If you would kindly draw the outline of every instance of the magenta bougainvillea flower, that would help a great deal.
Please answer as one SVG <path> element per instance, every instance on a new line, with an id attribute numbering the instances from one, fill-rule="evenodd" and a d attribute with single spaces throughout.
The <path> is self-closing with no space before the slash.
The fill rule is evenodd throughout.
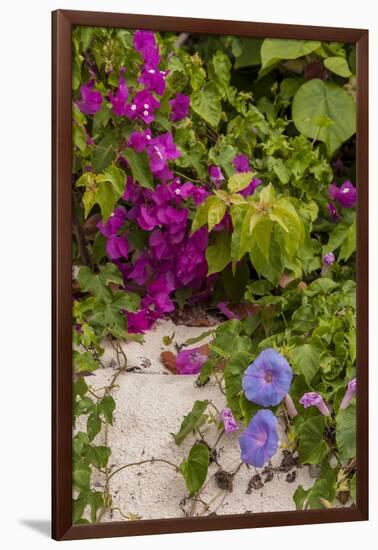
<path id="1" fill-rule="evenodd" d="M 208 241 L 208 235 L 207 228 L 203 227 L 190 236 L 185 244 L 182 248 L 181 252 L 178 256 L 176 275 L 181 287 L 188 285 L 195 280 L 202 279 L 207 275 L 207 263 L 205 257 L 205 253 Z"/>
<path id="2" fill-rule="evenodd" d="M 248 172 L 250 169 L 249 161 L 247 156 L 243 154 L 240 154 L 235 157 L 234 158 L 232 162 L 237 172 Z"/>
<path id="3" fill-rule="evenodd" d="M 174 122 L 181 120 L 187 116 L 189 111 L 190 97 L 179 92 L 174 98 L 169 101 L 170 107 L 171 105 L 171 110 L 170 119 Z"/>
<path id="4" fill-rule="evenodd" d="M 224 181 L 224 177 L 220 167 L 212 165 L 208 167 L 208 172 L 210 176 L 211 181 L 218 187 L 221 185 L 222 181 Z"/>
<path id="5" fill-rule="evenodd" d="M 156 67 L 160 63 L 160 59 L 159 50 L 157 46 L 154 32 L 148 31 L 139 30 L 135 31 L 133 40 L 135 49 L 140 52 L 142 58 L 147 66 L 152 67 Z"/>
<path id="6" fill-rule="evenodd" d="M 276 452 L 278 448 L 279 442 L 277 430 L 277 420 L 273 413 L 268 409 L 264 409 L 258 411 L 251 420 L 247 428 L 240 436 L 239 440 L 241 452 L 241 457 L 242 461 L 255 467 L 261 468 Z"/>
<path id="7" fill-rule="evenodd" d="M 253 178 L 248 186 L 239 192 L 244 198 L 245 198 L 253 194 L 255 190 L 258 186 L 262 184 L 262 182 L 261 180 L 257 178 Z"/>
<path id="8" fill-rule="evenodd" d="M 97 225 L 97 226 L 103 236 L 110 237 L 116 235 L 121 228 L 125 222 L 126 218 L 126 210 L 122 207 L 117 207 L 111 215 L 105 224 L 101 220 Z"/>
<path id="9" fill-rule="evenodd" d="M 222 409 L 219 414 L 218 417 L 221 422 L 223 422 L 224 427 L 225 431 L 226 434 L 230 433 L 235 432 L 239 429 L 235 419 L 232 412 L 229 408 L 225 407 L 227 408 Z"/>
<path id="10" fill-rule="evenodd" d="M 133 313 L 127 312 L 126 315 L 128 327 L 128 331 L 130 334 L 137 333 L 143 333 L 151 327 L 158 317 L 158 314 L 148 308 L 144 308 L 137 312 Z"/>
<path id="11" fill-rule="evenodd" d="M 149 124 L 155 120 L 154 112 L 160 107 L 160 102 L 147 90 L 142 90 L 136 93 L 130 104 L 126 104 L 125 111 L 126 116 L 132 120 L 137 119 L 141 119 L 147 124 Z"/>
<path id="12" fill-rule="evenodd" d="M 221 313 L 228 319 L 238 319 L 239 317 L 228 307 L 226 303 L 222 302 L 219 302 L 217 306 Z"/>
<path id="13" fill-rule="evenodd" d="M 327 206 L 328 211 L 332 219 L 336 221 L 340 220 L 341 218 L 336 207 L 333 203 L 328 203 Z"/>
<path id="14" fill-rule="evenodd" d="M 299 403 L 305 408 L 309 408 L 307 407 L 313 406 L 317 407 L 321 414 L 325 416 L 329 416 L 330 412 L 321 395 L 315 392 L 307 392 L 300 398 Z"/>
<path id="15" fill-rule="evenodd" d="M 352 208 L 356 205 L 357 193 L 356 189 L 351 182 L 347 180 L 339 187 L 334 183 L 330 185 L 328 191 L 328 195 L 330 199 L 337 202 L 344 208 Z"/>
<path id="16" fill-rule="evenodd" d="M 143 84 L 146 90 L 153 91 L 159 95 L 163 95 L 165 90 L 166 84 L 166 77 L 169 71 L 160 71 L 158 68 L 145 66 L 142 70 L 138 80 L 139 83 Z"/>
<path id="17" fill-rule="evenodd" d="M 201 352 L 200 348 L 194 348 L 189 350 L 184 350 L 178 353 L 176 360 L 176 367 L 178 374 L 188 375 L 191 374 L 198 374 L 200 371 L 203 365 L 207 360 L 207 356 Z"/>
<path id="18" fill-rule="evenodd" d="M 242 386 L 248 400 L 264 407 L 274 406 L 280 403 L 289 390 L 293 376 L 291 367 L 285 358 L 274 349 L 269 348 L 262 351 L 258 356 L 248 367 L 243 375 Z"/>
<path id="19" fill-rule="evenodd" d="M 348 384 L 346 392 L 340 404 L 340 409 L 346 409 L 349 405 L 353 398 L 356 394 L 357 385 L 356 384 L 356 378 L 353 378 Z"/>
<path id="20" fill-rule="evenodd" d="M 108 238 L 106 244 L 106 253 L 110 259 L 115 260 L 122 258 L 128 258 L 129 248 L 128 242 L 125 236 L 121 236 L 113 235 Z"/>
<path id="21" fill-rule="evenodd" d="M 149 127 L 143 132 L 132 132 L 129 138 L 128 145 L 132 148 L 139 153 L 143 152 L 146 148 L 148 144 L 152 139 L 151 131 Z"/>
<path id="22" fill-rule="evenodd" d="M 86 83 L 80 86 L 81 99 L 77 101 L 77 105 L 82 113 L 89 115 L 93 115 L 97 113 L 100 109 L 103 101 L 102 95 L 100 91 L 94 89 L 95 83 L 94 79 L 92 79 Z"/>
<path id="23" fill-rule="evenodd" d="M 119 84 L 116 92 L 114 95 L 111 91 L 109 94 L 109 99 L 112 105 L 113 113 L 118 116 L 125 116 L 127 111 L 128 90 L 124 76 L 125 69 L 121 69 L 119 76 Z"/>

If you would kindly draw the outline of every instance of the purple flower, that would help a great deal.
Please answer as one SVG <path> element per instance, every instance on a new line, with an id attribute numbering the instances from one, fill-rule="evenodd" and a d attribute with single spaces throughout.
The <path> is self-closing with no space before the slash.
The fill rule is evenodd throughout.
<path id="1" fill-rule="evenodd" d="M 352 208 L 356 205 L 357 193 L 356 189 L 350 181 L 345 181 L 339 189 L 335 183 L 330 185 L 328 191 L 328 195 L 331 200 L 336 201 L 344 208 Z"/>
<path id="2" fill-rule="evenodd" d="M 125 116 L 127 111 L 128 90 L 125 79 L 123 76 L 125 70 L 121 68 L 119 76 L 119 83 L 115 96 L 111 91 L 109 94 L 109 99 L 112 104 L 113 109 L 113 113 L 118 116 Z"/>
<path id="3" fill-rule="evenodd" d="M 332 203 L 328 203 L 327 206 L 327 208 L 332 219 L 333 219 L 336 221 L 340 220 L 340 216 L 335 205 Z"/>
<path id="4" fill-rule="evenodd" d="M 97 113 L 100 109 L 102 104 L 103 98 L 101 92 L 94 89 L 95 81 L 92 79 L 85 84 L 80 86 L 81 99 L 76 102 L 81 112 L 87 115 L 93 115 Z"/>
<path id="5" fill-rule="evenodd" d="M 255 190 L 258 186 L 262 184 L 262 182 L 261 180 L 257 178 L 253 178 L 248 186 L 239 192 L 239 194 L 240 194 L 245 198 L 253 194 Z"/>
<path id="6" fill-rule="evenodd" d="M 127 312 L 126 316 L 128 325 L 128 333 L 143 333 L 150 328 L 159 315 L 147 308 L 145 308 L 135 313 Z"/>
<path id="7" fill-rule="evenodd" d="M 221 410 L 218 416 L 219 420 L 223 422 L 224 427 L 225 431 L 226 434 L 234 432 L 238 430 L 239 429 L 235 419 L 230 409 L 227 407 Z"/>
<path id="8" fill-rule="evenodd" d="M 190 97 L 184 94 L 178 93 L 174 98 L 169 101 L 172 111 L 171 109 L 170 119 L 175 122 L 181 120 L 187 116 L 189 111 Z"/>
<path id="9" fill-rule="evenodd" d="M 129 139 L 128 143 L 129 147 L 133 148 L 136 152 L 140 153 L 144 151 L 149 143 L 150 143 L 152 139 L 151 131 L 148 127 L 144 132 L 132 132 Z"/>
<path id="10" fill-rule="evenodd" d="M 323 256 L 323 265 L 329 266 L 333 264 L 335 261 L 335 257 L 333 253 L 334 252 L 329 252 Z"/>
<path id="11" fill-rule="evenodd" d="M 348 384 L 347 389 L 343 398 L 340 404 L 340 409 L 346 409 L 349 405 L 351 401 L 356 394 L 356 378 L 353 378 Z"/>
<path id="12" fill-rule="evenodd" d="M 209 166 L 208 171 L 211 181 L 218 187 L 220 186 L 222 181 L 224 181 L 224 177 L 220 167 L 212 165 L 213 166 Z"/>
<path id="13" fill-rule="evenodd" d="M 176 358 L 176 364 L 177 372 L 182 375 L 195 374 L 199 373 L 203 365 L 207 360 L 207 355 L 201 353 L 200 348 L 194 348 L 190 350 L 186 350 L 179 352 Z"/>
<path id="14" fill-rule="evenodd" d="M 139 30 L 134 32 L 134 46 L 136 50 L 140 52 L 143 59 L 146 65 L 150 67 L 156 67 L 160 63 L 160 59 L 159 50 L 156 44 L 155 35 L 152 31 L 147 31 Z"/>
<path id="15" fill-rule="evenodd" d="M 243 154 L 240 154 L 235 157 L 234 158 L 232 162 L 237 172 L 248 172 L 250 169 L 249 161 L 247 156 Z"/>
<path id="16" fill-rule="evenodd" d="M 155 119 L 154 114 L 155 110 L 159 108 L 160 104 L 158 100 L 147 90 L 143 90 L 136 93 L 131 103 L 125 106 L 125 114 L 132 120 L 139 118 L 147 124 L 151 123 Z"/>
<path id="17" fill-rule="evenodd" d="M 135 262 L 132 271 L 128 274 L 128 278 L 133 280 L 140 285 L 144 285 L 147 280 L 150 276 L 151 272 L 151 268 L 150 261 L 146 255 L 141 255 Z"/>
<path id="18" fill-rule="evenodd" d="M 153 230 L 157 224 L 158 226 L 158 221 L 155 215 L 154 209 L 148 206 L 142 205 L 139 210 L 139 213 L 136 218 L 137 222 L 141 228 L 147 231 Z"/>
<path id="19" fill-rule="evenodd" d="M 285 358 L 272 348 L 269 348 L 262 351 L 254 361 L 249 365 L 244 374 L 242 382 L 243 389 L 246 395 L 247 399 L 264 407 L 273 406 L 279 404 L 287 393 L 290 387 L 293 375 L 292 370 Z"/>
<path id="20" fill-rule="evenodd" d="M 228 308 L 227 304 L 223 302 L 219 303 L 218 303 L 217 307 L 221 312 L 227 319 L 238 319 L 238 317 L 232 310 Z"/>
<path id="21" fill-rule="evenodd" d="M 114 235 L 114 236 L 109 237 L 106 243 L 106 253 L 110 259 L 114 260 L 122 258 L 127 258 L 129 251 L 128 241 L 127 241 L 126 237 Z"/>
<path id="22" fill-rule="evenodd" d="M 159 95 L 163 95 L 166 85 L 166 77 L 169 71 L 161 71 L 157 68 L 145 66 L 142 70 L 140 77 L 138 78 L 138 82 L 143 84 L 147 90 L 151 91 L 155 91 Z"/>
<path id="23" fill-rule="evenodd" d="M 183 246 L 177 259 L 176 268 L 176 275 L 179 282 L 182 286 L 186 286 L 197 279 L 201 279 L 205 277 L 208 270 L 205 255 L 208 239 L 207 227 L 203 227 L 190 236 L 184 246 Z"/>
<path id="24" fill-rule="evenodd" d="M 323 256 L 323 266 L 321 271 L 321 275 L 323 276 L 327 276 L 329 269 L 331 266 L 335 261 L 335 256 L 332 251 Z"/>
<path id="25" fill-rule="evenodd" d="M 172 134 L 168 132 L 158 136 L 150 141 L 147 147 L 147 153 L 149 157 L 150 164 L 150 168 L 153 174 L 164 181 L 166 178 L 170 179 L 171 175 L 167 163 L 168 160 L 173 160 L 179 157 L 181 153 L 174 143 Z M 169 175 L 167 172 L 168 169 Z"/>
<path id="26" fill-rule="evenodd" d="M 296 409 L 295 405 L 290 395 L 288 394 L 287 393 L 284 399 L 285 404 L 289 417 L 292 419 L 296 417 L 298 413 Z"/>
<path id="27" fill-rule="evenodd" d="M 126 218 L 126 210 L 122 207 L 117 207 L 111 215 L 105 224 L 102 221 L 98 222 L 97 227 L 100 230 L 101 234 L 107 237 L 111 237 L 117 234 L 117 233 L 121 228 L 125 222 Z"/>
<path id="28" fill-rule="evenodd" d="M 276 452 L 278 448 L 279 442 L 277 431 L 277 419 L 270 410 L 264 409 L 257 412 L 250 422 L 246 430 L 241 435 L 239 439 L 241 452 L 241 457 L 242 461 L 255 467 L 261 468 Z"/>
<path id="29" fill-rule="evenodd" d="M 313 406 L 317 407 L 321 414 L 325 416 L 329 416 L 330 412 L 321 395 L 315 392 L 307 392 L 300 398 L 299 403 L 305 408 L 309 408 L 307 407 Z"/>

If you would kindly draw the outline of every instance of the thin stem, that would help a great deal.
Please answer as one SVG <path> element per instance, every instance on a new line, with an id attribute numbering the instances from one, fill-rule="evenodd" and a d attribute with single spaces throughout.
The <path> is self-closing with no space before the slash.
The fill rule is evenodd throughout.
<path id="1" fill-rule="evenodd" d="M 204 181 L 192 178 L 191 178 L 188 176 L 176 170 L 175 169 L 175 173 L 179 176 L 186 179 L 187 180 L 195 183 L 199 183 L 203 184 L 203 182 Z"/>
<path id="2" fill-rule="evenodd" d="M 152 464 L 157 462 L 164 463 L 175 469 L 176 472 L 179 472 L 179 467 L 173 463 L 167 460 L 163 459 L 157 459 L 153 458 L 151 459 L 147 459 L 137 462 L 127 464 L 120 467 L 113 471 L 108 477 L 108 482 L 118 473 L 123 470 L 130 467 L 134 466 L 138 466 L 143 464 L 150 463 Z"/>
<path id="3" fill-rule="evenodd" d="M 77 213 L 79 207 L 74 193 L 72 193 L 73 200 L 72 217 L 73 225 L 73 229 L 77 243 L 80 255 L 81 260 L 84 265 L 92 269 L 93 265 L 87 248 L 86 241 L 83 228 L 79 220 Z"/>

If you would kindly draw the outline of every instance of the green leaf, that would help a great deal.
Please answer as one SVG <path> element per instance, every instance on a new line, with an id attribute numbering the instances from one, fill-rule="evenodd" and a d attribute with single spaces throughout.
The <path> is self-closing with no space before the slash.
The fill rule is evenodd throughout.
<path id="1" fill-rule="evenodd" d="M 73 356 L 73 363 L 74 369 L 76 373 L 85 372 L 91 372 L 95 371 L 99 367 L 99 363 L 95 359 L 91 353 L 85 352 L 81 353 L 75 350 L 74 349 Z"/>
<path id="2" fill-rule="evenodd" d="M 98 491 L 91 491 L 89 495 L 89 504 L 91 508 L 91 522 L 95 524 L 97 517 L 97 512 L 104 504 L 104 500 L 103 493 Z"/>
<path id="3" fill-rule="evenodd" d="M 206 199 L 207 216 L 207 220 L 208 226 L 210 231 L 218 224 L 222 221 L 226 211 L 226 204 L 222 199 L 217 196 L 211 196 Z"/>
<path id="4" fill-rule="evenodd" d="M 242 190 L 246 188 L 250 184 L 253 177 L 253 172 L 240 172 L 234 174 L 229 178 L 228 183 L 228 189 L 233 193 L 237 193 Z"/>
<path id="5" fill-rule="evenodd" d="M 252 66 L 261 65 L 261 60 L 260 51 L 263 40 L 261 39 L 245 38 L 241 38 L 241 53 L 237 56 L 234 64 L 234 68 L 237 69 Z"/>
<path id="6" fill-rule="evenodd" d="M 112 133 L 103 138 L 96 146 L 92 163 L 92 167 L 95 172 L 100 172 L 106 168 L 114 159 L 115 161 L 116 154 L 115 145 L 117 141 L 116 136 Z"/>
<path id="7" fill-rule="evenodd" d="M 124 193 L 126 181 L 126 176 L 124 171 L 114 165 L 110 165 L 103 173 L 104 174 L 99 174 L 96 178 L 96 182 L 102 182 L 106 181 L 111 183 L 114 189 L 118 196 L 120 196 Z"/>
<path id="8" fill-rule="evenodd" d="M 77 523 L 81 518 L 84 512 L 85 508 L 89 503 L 88 498 L 88 492 L 86 491 L 82 491 L 77 498 L 72 500 L 72 519 L 73 523 Z"/>
<path id="9" fill-rule="evenodd" d="M 180 445 L 184 440 L 196 427 L 200 427 L 207 419 L 207 417 L 204 413 L 210 401 L 206 400 L 200 401 L 196 400 L 193 406 L 192 411 L 185 416 L 181 424 L 180 429 L 177 434 L 174 435 L 174 438 L 177 445 Z"/>
<path id="10" fill-rule="evenodd" d="M 344 238 L 338 257 L 338 261 L 343 261 L 341 260 L 347 261 L 350 257 L 356 250 L 356 226 L 354 222 L 345 232 Z"/>
<path id="11" fill-rule="evenodd" d="M 108 287 L 109 283 L 114 283 L 119 285 L 123 285 L 123 278 L 118 268 L 112 263 L 107 263 L 105 266 L 100 268 L 100 272 L 97 274 L 93 272 L 86 266 L 80 268 L 77 277 L 80 287 L 83 292 L 91 292 L 98 298 L 104 299 L 105 301 L 109 301 L 112 299 L 112 295 L 111 291 Z"/>
<path id="12" fill-rule="evenodd" d="M 301 424 L 298 431 L 299 439 L 299 443 L 298 447 L 299 457 L 302 463 L 311 464 L 320 464 L 324 458 L 328 451 L 328 446 L 323 437 L 326 421 L 323 416 L 316 416 L 308 419 Z"/>
<path id="13" fill-rule="evenodd" d="M 341 77 L 348 78 L 352 74 L 349 68 L 347 60 L 342 57 L 335 56 L 324 59 L 324 64 L 327 69 Z"/>
<path id="14" fill-rule="evenodd" d="M 142 187 L 153 189 L 153 179 L 149 164 L 149 160 L 146 152 L 138 153 L 131 148 L 128 148 L 123 151 L 124 158 L 125 157 L 129 164 L 133 175 L 134 181 L 139 183 Z"/>
<path id="15" fill-rule="evenodd" d="M 294 494 L 293 497 L 297 510 L 325 508 L 320 499 L 330 500 L 330 496 L 332 496 L 332 489 L 329 483 L 326 479 L 319 479 L 307 490 L 305 490 L 302 485 L 299 485 Z"/>
<path id="16" fill-rule="evenodd" d="M 99 204 L 101 211 L 103 222 L 106 222 L 109 218 L 113 211 L 118 198 L 117 194 L 114 189 L 112 184 L 108 181 L 103 181 L 98 184 L 95 196 L 96 202 Z"/>
<path id="17" fill-rule="evenodd" d="M 214 237 L 214 242 L 206 248 L 206 259 L 208 266 L 208 276 L 212 274 L 221 272 L 231 261 L 230 253 L 231 235 L 226 231 L 222 231 L 216 233 Z"/>
<path id="18" fill-rule="evenodd" d="M 187 488 L 190 494 L 191 495 L 195 494 L 202 486 L 206 480 L 209 462 L 209 450 L 207 446 L 200 442 L 192 447 L 188 456 L 180 465 L 180 470 L 185 480 Z"/>
<path id="19" fill-rule="evenodd" d="M 348 92 L 339 86 L 333 83 L 326 83 L 319 79 L 312 79 L 302 85 L 299 89 L 294 98 L 292 108 L 292 117 L 295 125 L 299 132 L 312 139 L 317 139 L 325 143 L 327 151 L 330 156 L 348 139 L 356 132 L 356 108 L 354 99 Z M 315 119 L 321 116 L 325 116 L 334 121 L 334 125 L 320 128 Z"/>
<path id="20" fill-rule="evenodd" d="M 221 115 L 221 102 L 215 83 L 207 83 L 202 89 L 195 92 L 191 95 L 191 100 L 190 105 L 192 110 L 207 122 L 211 127 L 217 128 Z"/>
<path id="21" fill-rule="evenodd" d="M 213 57 L 209 66 L 209 75 L 215 83 L 223 99 L 226 95 L 229 85 L 230 81 L 230 76 L 231 62 L 228 55 L 221 51 L 217 51 Z"/>
<path id="22" fill-rule="evenodd" d="M 258 213 L 253 216 L 255 216 L 257 220 L 253 225 L 251 233 L 250 241 L 251 245 L 251 249 L 256 245 L 260 250 L 264 258 L 267 262 L 269 257 L 270 242 L 272 234 L 272 230 L 273 226 L 272 222 L 269 217 Z M 253 222 L 254 218 L 252 218 L 251 223 Z"/>
<path id="23" fill-rule="evenodd" d="M 317 41 L 291 40 L 287 39 L 270 39 L 268 38 L 263 41 L 261 48 L 261 70 L 271 66 L 281 60 L 293 60 L 307 55 L 320 47 L 321 43 Z"/>
<path id="24" fill-rule="evenodd" d="M 99 414 L 103 414 L 107 422 L 112 425 L 113 423 L 113 413 L 115 409 L 116 405 L 114 400 L 112 396 L 108 395 L 107 395 L 99 402 L 98 406 L 98 410 Z"/>
<path id="25" fill-rule="evenodd" d="M 84 152 L 87 146 L 87 140 L 85 132 L 83 126 L 75 125 L 73 127 L 73 142 L 74 146 L 78 148 L 81 152 Z"/>
<path id="26" fill-rule="evenodd" d="M 297 331 L 302 333 L 310 331 L 317 326 L 318 320 L 315 316 L 313 306 L 310 304 L 305 304 L 300 307 L 293 313 L 291 321 L 293 330 Z"/>
<path id="27" fill-rule="evenodd" d="M 101 421 L 97 413 L 94 413 L 90 414 L 87 420 L 87 433 L 90 441 L 92 441 L 100 431 L 101 429 Z"/>
<path id="28" fill-rule="evenodd" d="M 242 411 L 240 405 L 240 396 L 242 392 L 242 377 L 244 372 L 250 363 L 252 359 L 250 354 L 241 350 L 240 352 L 234 353 L 224 370 L 225 392 L 226 393 L 227 405 L 232 411 L 235 416 L 239 418 L 242 416 Z"/>
<path id="29" fill-rule="evenodd" d="M 73 382 L 73 394 L 74 398 L 77 396 L 83 397 L 87 392 L 88 391 L 88 387 L 83 377 L 79 378 Z"/>
<path id="30" fill-rule="evenodd" d="M 88 458 L 89 462 L 98 468 L 103 468 L 107 465 L 109 458 L 111 455 L 111 449 L 106 446 L 90 446 L 88 452 Z"/>
<path id="31" fill-rule="evenodd" d="M 339 452 L 340 460 L 344 462 L 356 456 L 356 408 L 355 403 L 352 402 L 346 409 L 340 409 L 336 417 L 336 440 Z"/>
<path id="32" fill-rule="evenodd" d="M 89 465 L 82 460 L 74 464 L 72 478 L 73 484 L 77 489 L 82 490 L 89 490 L 91 471 Z"/>
<path id="33" fill-rule="evenodd" d="M 295 373 L 299 374 L 303 374 L 307 383 L 310 384 L 320 367 L 320 354 L 321 350 L 315 345 L 306 343 L 302 345 L 297 346 L 292 350 L 291 355 L 292 364 Z"/>

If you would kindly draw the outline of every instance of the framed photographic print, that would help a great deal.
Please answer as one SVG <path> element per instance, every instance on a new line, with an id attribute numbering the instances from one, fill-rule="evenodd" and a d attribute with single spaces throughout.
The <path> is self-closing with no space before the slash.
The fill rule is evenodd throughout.
<path id="1" fill-rule="evenodd" d="M 53 90 L 53 535 L 57 540 L 361 520 L 368 519 L 368 33 L 362 30 L 56 10 L 53 14 L 52 86 Z"/>

